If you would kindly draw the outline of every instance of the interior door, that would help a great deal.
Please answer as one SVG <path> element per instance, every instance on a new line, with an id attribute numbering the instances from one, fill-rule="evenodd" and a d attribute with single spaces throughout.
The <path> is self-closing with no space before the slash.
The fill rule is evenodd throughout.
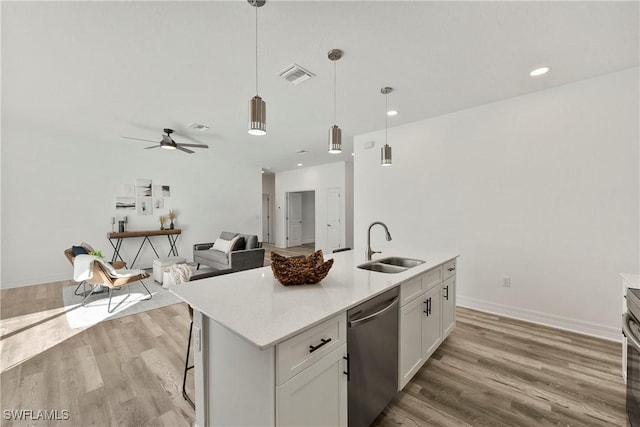
<path id="1" fill-rule="evenodd" d="M 287 225 L 288 236 L 287 247 L 298 246 L 302 244 L 302 194 L 298 192 L 288 193 L 288 202 Z"/>
<path id="2" fill-rule="evenodd" d="M 270 242 L 271 227 L 270 226 L 270 201 L 269 194 L 262 194 L 262 242 Z"/>
<path id="3" fill-rule="evenodd" d="M 327 194 L 327 246 L 330 251 L 342 247 L 341 235 L 341 192 L 340 188 L 329 188 Z"/>

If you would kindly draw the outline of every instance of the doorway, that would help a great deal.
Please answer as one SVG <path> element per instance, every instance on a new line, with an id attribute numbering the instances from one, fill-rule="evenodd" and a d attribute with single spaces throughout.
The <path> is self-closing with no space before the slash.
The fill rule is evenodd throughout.
<path id="1" fill-rule="evenodd" d="M 287 237 L 286 235 L 286 248 L 304 245 L 310 245 L 315 243 L 315 191 L 299 191 L 297 192 L 286 192 L 287 203 L 286 222 Z"/>

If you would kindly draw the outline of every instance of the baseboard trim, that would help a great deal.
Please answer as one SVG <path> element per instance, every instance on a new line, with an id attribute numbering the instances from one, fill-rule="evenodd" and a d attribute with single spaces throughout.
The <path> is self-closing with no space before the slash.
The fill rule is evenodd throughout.
<path id="1" fill-rule="evenodd" d="M 72 275 L 70 272 L 69 274 L 49 276 L 45 277 L 39 277 L 19 280 L 8 283 L 2 282 L 0 285 L 0 289 L 4 290 L 8 289 L 15 288 L 38 285 L 54 282 L 60 282 L 72 280 Z"/>
<path id="2" fill-rule="evenodd" d="M 622 342 L 622 337 L 620 328 L 616 328 L 604 325 L 572 319 L 541 312 L 498 304 L 491 302 L 457 295 L 457 305 L 502 316 L 530 322 L 599 338 L 611 341 Z"/>

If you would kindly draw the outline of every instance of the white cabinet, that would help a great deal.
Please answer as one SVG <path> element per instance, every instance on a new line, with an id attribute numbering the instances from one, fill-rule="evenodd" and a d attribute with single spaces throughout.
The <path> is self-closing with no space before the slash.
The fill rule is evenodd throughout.
<path id="1" fill-rule="evenodd" d="M 346 343 L 324 357 L 282 385 L 277 387 L 276 398 L 277 407 L 276 412 L 276 426 L 311 426 L 347 426 L 347 376 L 344 372 L 346 371 Z"/>
<path id="2" fill-rule="evenodd" d="M 343 313 L 326 321 L 281 343 L 276 346 L 276 426 L 347 426 L 347 373 L 346 358 L 347 354 L 346 339 L 346 314 Z"/>
<path id="3" fill-rule="evenodd" d="M 422 320 L 425 315 L 426 305 L 421 297 L 400 308 L 399 335 L 399 390 L 403 388 L 406 384 L 420 368 L 425 360 L 422 343 L 422 335 L 423 325 Z"/>
<path id="4" fill-rule="evenodd" d="M 425 362 L 441 342 L 441 300 L 442 290 L 441 285 L 442 267 L 440 266 L 410 280 L 401 285 L 401 295 L 412 295 L 414 299 L 400 307 L 399 332 L 399 372 L 398 379 L 399 385 L 398 390 L 402 389 Z M 425 291 L 416 296 L 416 285 L 419 281 Z M 409 298 L 401 298 L 401 301 L 407 301 Z"/>
<path id="5" fill-rule="evenodd" d="M 440 286 L 437 286 L 426 292 L 423 298 L 423 303 L 425 308 L 422 319 L 422 353 L 425 360 L 432 354 L 441 342 L 441 300 L 442 290 Z"/>
<path id="6" fill-rule="evenodd" d="M 456 303 L 455 305 L 456 297 L 456 278 L 454 274 L 442 283 L 442 339 L 444 340 L 451 332 L 455 326 L 456 320 Z"/>

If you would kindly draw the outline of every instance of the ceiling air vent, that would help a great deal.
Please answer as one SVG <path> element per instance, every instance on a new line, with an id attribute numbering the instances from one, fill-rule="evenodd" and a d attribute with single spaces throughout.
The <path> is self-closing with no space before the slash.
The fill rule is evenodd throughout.
<path id="1" fill-rule="evenodd" d="M 313 73 L 294 63 L 288 66 L 278 73 L 279 76 L 282 77 L 289 82 L 295 85 L 299 84 L 315 76 Z"/>

